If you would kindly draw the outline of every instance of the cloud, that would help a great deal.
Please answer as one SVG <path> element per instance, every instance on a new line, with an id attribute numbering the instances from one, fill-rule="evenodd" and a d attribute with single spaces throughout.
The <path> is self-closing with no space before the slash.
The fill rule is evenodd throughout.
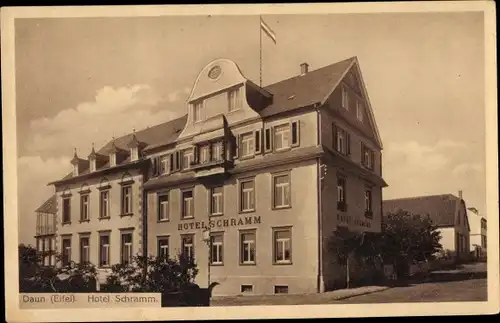
<path id="1" fill-rule="evenodd" d="M 453 168 L 452 173 L 456 175 L 472 175 L 472 173 L 476 173 L 482 171 L 483 167 L 480 163 L 465 163 L 457 165 Z"/>
<path id="2" fill-rule="evenodd" d="M 77 107 L 60 111 L 57 115 L 51 118 L 44 118 L 33 120 L 30 124 L 30 130 L 31 134 L 25 144 L 26 151 L 31 154 L 46 156 L 71 155 L 74 148 L 78 149 L 80 155 L 85 157 L 90 151 L 92 141 L 97 147 L 102 146 L 114 136 L 118 137 L 131 132 L 134 128 L 138 130 L 170 120 L 185 113 L 184 103 L 182 99 L 186 97 L 182 90 L 175 91 L 165 96 L 161 96 L 148 85 L 133 85 L 125 87 L 115 88 L 107 86 L 97 91 L 93 101 L 81 103 Z"/>
<path id="3" fill-rule="evenodd" d="M 396 142 L 389 143 L 383 153 L 383 170 L 384 178 L 389 186 L 383 190 L 384 199 L 439 194 L 458 194 L 458 190 L 462 190 L 468 207 L 472 205 L 481 208 L 485 190 L 483 178 L 483 168 L 480 161 L 475 159 L 475 155 L 468 153 L 465 143 L 443 139 L 432 145 L 421 144 L 416 141 Z"/>

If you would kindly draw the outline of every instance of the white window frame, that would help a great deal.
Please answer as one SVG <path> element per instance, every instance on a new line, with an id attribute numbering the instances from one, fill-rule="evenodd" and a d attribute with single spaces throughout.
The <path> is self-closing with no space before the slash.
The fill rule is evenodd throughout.
<path id="1" fill-rule="evenodd" d="M 157 218 L 159 222 L 166 222 L 170 220 L 169 198 L 169 194 L 167 192 L 166 194 L 162 194 L 158 195 L 158 216 Z M 165 199 L 166 197 L 166 200 L 162 200 Z"/>
<path id="2" fill-rule="evenodd" d="M 347 89 L 345 85 L 343 86 L 342 87 L 342 107 L 347 110 L 349 110 L 349 94 Z"/>
<path id="3" fill-rule="evenodd" d="M 219 141 L 211 144 L 211 160 L 216 161 L 224 160 L 223 159 L 223 154 L 222 156 L 223 147 L 223 143 Z"/>
<path id="4" fill-rule="evenodd" d="M 210 146 L 209 144 L 205 144 L 201 146 L 200 145 L 199 152 L 200 156 L 199 161 L 200 159 L 200 164 L 208 163 L 211 161 Z"/>
<path id="5" fill-rule="evenodd" d="M 109 232 L 104 234 L 100 234 L 99 237 L 99 267 L 103 267 L 110 266 L 110 243 L 111 241 Z M 102 238 L 104 237 L 108 238 L 107 239 L 107 243 L 103 243 Z M 106 264 L 103 263 L 102 259 L 104 254 L 106 260 Z M 104 248 L 104 253 L 103 251 Z"/>
<path id="6" fill-rule="evenodd" d="M 273 256 L 274 254 L 274 260 L 273 258 L 275 264 L 290 264 L 292 261 L 292 232 L 291 228 L 277 228 L 273 229 L 273 233 L 274 251 Z M 289 238 L 277 238 L 277 234 L 281 232 L 285 232 L 289 234 Z M 278 257 L 279 253 L 278 251 L 281 247 L 282 251 L 282 257 L 280 260 Z M 286 247 L 288 243 L 289 256 L 286 260 Z"/>
<path id="7" fill-rule="evenodd" d="M 223 244 L 224 240 L 223 233 L 212 233 L 210 236 L 210 261 L 211 265 L 223 265 Z M 214 241 L 215 236 L 216 237 L 220 237 L 222 241 Z M 213 251 L 215 246 L 215 258 Z"/>
<path id="8" fill-rule="evenodd" d="M 80 237 L 80 263 L 86 263 L 90 262 L 90 237 L 86 236 L 82 236 L 84 237 Z M 88 245 L 82 245 L 82 240 L 83 242 L 86 238 L 87 244 Z M 83 259 L 86 257 L 86 261 Z M 85 253 L 85 257 L 84 256 Z"/>
<path id="9" fill-rule="evenodd" d="M 137 161 L 139 158 L 139 151 L 138 147 L 132 147 L 130 150 L 131 161 Z"/>
<path id="10" fill-rule="evenodd" d="M 125 254 L 128 259 L 129 264 L 132 260 L 133 256 L 133 233 L 131 232 L 121 232 L 121 254 L 120 252 L 121 258 L 121 263 L 124 264 L 125 262 Z M 130 242 L 124 242 L 124 237 L 130 235 Z"/>
<path id="11" fill-rule="evenodd" d="M 245 212 L 251 212 L 255 211 L 255 180 L 253 179 L 248 179 L 244 180 L 240 180 L 240 212 L 244 213 Z M 252 187 L 250 188 L 245 188 L 243 187 L 245 183 L 252 183 Z M 248 208 L 245 208 L 245 204 L 244 201 L 248 201 Z"/>
<path id="12" fill-rule="evenodd" d="M 278 209 L 291 207 L 291 185 L 290 176 L 289 172 L 284 174 L 277 174 L 273 175 L 273 208 Z M 281 195 L 282 203 L 281 205 L 276 204 L 278 203 L 276 196 L 278 192 Z M 277 183 L 278 178 L 282 178 L 287 177 L 287 182 L 283 183 Z M 288 203 L 286 202 L 288 199 Z"/>
<path id="13" fill-rule="evenodd" d="M 181 192 L 182 204 L 182 219 L 190 219 L 194 218 L 194 189 L 190 189 L 192 190 L 186 190 Z M 191 192 L 191 197 L 185 197 L 184 194 Z"/>
<path id="14" fill-rule="evenodd" d="M 130 185 L 123 185 L 121 189 L 122 196 L 121 197 L 121 211 L 122 215 L 128 214 L 132 214 L 132 186 Z M 128 192 L 128 194 L 125 193 Z"/>
<path id="15" fill-rule="evenodd" d="M 230 90 L 227 95 L 228 101 L 228 112 L 238 111 L 241 107 L 241 102 L 240 98 L 241 94 L 241 89 L 239 86 L 238 88 Z"/>
<path id="16" fill-rule="evenodd" d="M 64 265 L 68 265 L 72 260 L 71 249 L 72 241 L 71 237 L 63 237 L 61 243 L 61 245 L 63 249 L 63 263 Z M 69 246 L 65 246 L 64 242 L 66 241 L 69 241 Z M 67 255 L 67 259 L 65 259 L 64 255 Z"/>
<path id="17" fill-rule="evenodd" d="M 210 211 L 211 215 L 222 215 L 224 211 L 223 212 L 224 206 L 223 200 L 224 190 L 224 186 L 219 186 L 215 187 L 210 188 Z M 215 189 L 220 189 L 220 192 L 215 192 Z"/>
<path id="18" fill-rule="evenodd" d="M 284 124 L 281 124 L 274 127 L 273 139 L 274 147 L 275 151 L 280 151 L 289 149 L 292 145 L 291 130 L 291 125 L 288 123 Z M 285 141 L 286 134 L 288 134 L 288 139 Z"/>
<path id="19" fill-rule="evenodd" d="M 203 121 L 204 119 L 203 113 L 204 109 L 204 102 L 205 101 L 201 100 L 200 101 L 193 103 L 193 119 L 194 123 L 198 123 Z"/>
<path id="20" fill-rule="evenodd" d="M 162 175 L 165 175 L 170 173 L 170 166 L 171 168 L 170 161 L 170 155 L 168 154 L 160 157 L 160 169 L 159 173 Z"/>
<path id="21" fill-rule="evenodd" d="M 341 177 L 338 177 L 337 180 L 337 201 L 340 202 L 344 202 L 345 204 L 346 198 L 345 190 L 346 182 L 345 178 Z M 343 181 L 343 185 L 341 185 L 340 186 L 339 181 Z"/>
<path id="22" fill-rule="evenodd" d="M 112 167 L 116 166 L 116 153 L 112 153 L 111 155 L 110 153 L 110 167 Z"/>
<path id="23" fill-rule="evenodd" d="M 160 257 L 163 252 L 166 256 L 165 258 L 168 259 L 170 255 L 169 254 L 170 244 L 170 240 L 168 236 L 162 236 L 157 238 L 157 249 L 158 247 L 157 253 L 157 257 Z M 166 245 L 160 245 L 161 240 L 162 241 L 166 241 Z"/>
<path id="24" fill-rule="evenodd" d="M 194 152 L 192 148 L 187 149 L 183 150 L 182 155 L 182 168 L 187 170 L 191 168 L 191 163 L 193 162 L 194 158 Z M 187 164 L 186 162 L 187 160 Z"/>
<path id="25" fill-rule="evenodd" d="M 185 255 L 183 256 L 188 256 L 189 258 L 193 258 L 194 254 L 194 236 L 193 234 L 189 234 L 187 235 L 182 235 L 181 239 L 181 243 L 182 253 Z M 185 239 L 189 239 L 187 238 L 191 239 L 191 242 L 189 243 L 185 243 Z M 188 250 L 187 255 L 186 254 L 186 249 Z"/>
<path id="26" fill-rule="evenodd" d="M 100 206 L 99 213 L 99 218 L 106 218 L 110 217 L 110 211 L 109 194 L 109 190 L 101 190 L 99 196 L 100 194 L 100 201 L 99 208 Z M 103 211 L 104 209 L 104 213 Z"/>
<path id="27" fill-rule="evenodd" d="M 240 263 L 246 265 L 255 265 L 256 263 L 256 230 L 251 230 L 253 231 L 240 231 L 240 252 L 241 254 L 240 259 Z M 251 234 L 254 238 L 249 240 L 248 239 L 244 239 L 246 234 Z M 253 260 L 251 259 L 252 257 L 252 251 L 251 253 L 252 247 L 254 251 L 253 254 Z M 247 251 L 245 254 L 245 246 L 249 246 L 247 247 Z"/>
<path id="28" fill-rule="evenodd" d="M 346 139 L 344 135 L 344 131 L 340 128 L 337 127 L 336 129 L 337 145 L 337 151 L 343 154 L 347 153 L 346 152 L 345 145 L 346 144 L 345 141 Z"/>
<path id="29" fill-rule="evenodd" d="M 250 157 L 254 156 L 255 152 L 255 138 L 253 132 L 249 132 L 251 133 L 245 133 L 240 135 L 240 152 L 239 154 L 240 158 Z M 246 154 L 245 152 L 245 148 L 247 149 Z"/>
<path id="30" fill-rule="evenodd" d="M 80 220 L 83 221 L 88 221 L 89 219 L 89 202 L 90 198 L 89 194 L 82 194 L 80 197 L 80 204 L 81 202 L 80 211 Z"/>
<path id="31" fill-rule="evenodd" d="M 358 121 L 363 122 L 364 122 L 363 111 L 364 106 L 363 102 L 358 99 L 357 102 L 356 106 L 357 114 L 356 112 Z"/>
<path id="32" fill-rule="evenodd" d="M 365 212 L 371 212 L 372 210 L 372 189 L 370 188 L 365 188 Z"/>

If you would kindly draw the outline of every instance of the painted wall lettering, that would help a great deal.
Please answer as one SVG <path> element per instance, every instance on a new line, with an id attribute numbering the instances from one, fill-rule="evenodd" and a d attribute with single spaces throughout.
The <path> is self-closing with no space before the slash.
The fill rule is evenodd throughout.
<path id="1" fill-rule="evenodd" d="M 178 224 L 178 231 L 187 230 L 194 230 L 219 228 L 239 226 L 255 224 L 261 224 L 261 216 L 251 216 L 243 218 L 238 218 L 222 219 L 206 221 L 197 221 L 181 223 Z"/>

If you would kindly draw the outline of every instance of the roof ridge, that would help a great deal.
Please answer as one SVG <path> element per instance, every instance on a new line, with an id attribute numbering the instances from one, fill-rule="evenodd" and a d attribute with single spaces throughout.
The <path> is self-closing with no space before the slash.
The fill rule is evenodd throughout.
<path id="1" fill-rule="evenodd" d="M 357 56 L 353 56 L 346 59 L 327 65 L 318 68 L 314 70 L 309 71 L 307 74 L 314 73 L 322 70 L 332 66 L 346 62 L 357 58 Z M 290 77 L 289 78 L 283 79 L 274 83 L 266 85 L 262 88 L 266 90 L 267 90 L 268 87 L 272 87 L 283 82 L 291 81 L 290 80 L 302 77 L 304 75 L 295 75 Z"/>
<path id="2" fill-rule="evenodd" d="M 408 197 L 404 197 L 391 199 L 383 200 L 383 202 L 390 201 L 403 200 L 418 199 L 423 198 L 438 197 L 451 196 L 456 198 L 459 199 L 459 198 L 450 193 L 445 193 L 441 194 L 437 194 L 427 195 Z"/>

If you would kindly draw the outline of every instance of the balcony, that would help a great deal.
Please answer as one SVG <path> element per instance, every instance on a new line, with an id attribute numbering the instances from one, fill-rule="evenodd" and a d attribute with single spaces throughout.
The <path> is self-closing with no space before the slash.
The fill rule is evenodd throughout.
<path id="1" fill-rule="evenodd" d="M 202 162 L 195 162 L 191 163 L 191 168 L 195 173 L 195 177 L 199 178 L 206 177 L 210 177 L 219 175 L 226 175 L 228 170 L 234 166 L 234 161 L 227 159 L 215 159 L 213 160 L 209 160 Z"/>
<path id="2" fill-rule="evenodd" d="M 53 225 L 49 225 L 47 226 L 37 226 L 36 229 L 36 236 L 49 235 L 54 235 L 55 233 L 55 228 Z"/>

